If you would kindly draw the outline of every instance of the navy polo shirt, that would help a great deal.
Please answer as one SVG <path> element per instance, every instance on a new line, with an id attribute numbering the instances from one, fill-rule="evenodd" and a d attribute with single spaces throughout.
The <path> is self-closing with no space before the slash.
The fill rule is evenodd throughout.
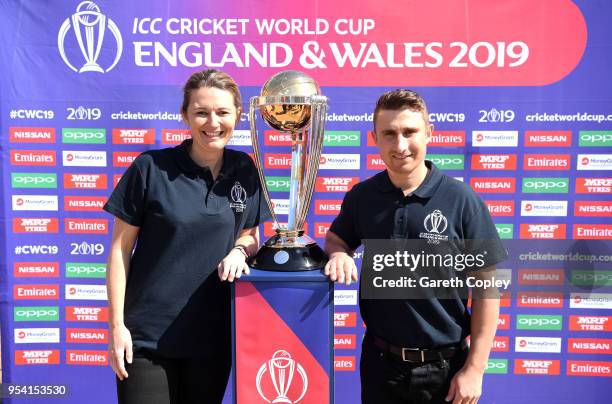
<path id="1" fill-rule="evenodd" d="M 216 267 L 233 247 L 237 236 L 241 230 L 254 227 L 270 215 L 262 193 L 256 169 L 250 157 L 245 153 L 228 149 L 224 150 L 222 167 L 216 181 L 208 168 L 203 168 L 195 164 L 188 153 L 191 140 L 187 140 L 177 147 L 145 152 L 138 156 L 122 177 L 103 209 L 131 225 L 140 227 L 136 245 L 131 259 L 125 298 L 125 323 L 131 334 L 135 348 L 147 348 L 169 357 L 181 357 L 214 354 L 230 347 L 230 287 L 218 279 Z"/>
<path id="2" fill-rule="evenodd" d="M 340 213 L 329 229 L 346 242 L 351 249 L 357 248 L 363 239 L 423 239 L 447 236 L 449 240 L 488 240 L 486 266 L 492 266 L 506 259 L 507 255 L 486 206 L 471 188 L 462 182 L 447 176 L 437 169 L 433 163 L 426 161 L 429 172 L 422 184 L 413 192 L 407 196 L 391 182 L 386 170 L 358 184 L 345 195 Z M 408 299 L 402 300 L 360 299 L 360 311 L 369 332 L 399 346 L 428 349 L 458 344 L 463 339 L 470 334 L 470 319 L 466 300 L 457 299 Z M 426 220 L 430 214 L 445 216 L 447 224 L 445 229 L 441 226 L 434 232 Z"/>

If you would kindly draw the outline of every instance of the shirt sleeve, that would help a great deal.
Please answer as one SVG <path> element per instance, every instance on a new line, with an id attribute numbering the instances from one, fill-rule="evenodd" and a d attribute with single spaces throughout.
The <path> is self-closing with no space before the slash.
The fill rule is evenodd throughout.
<path id="1" fill-rule="evenodd" d="M 339 215 L 335 218 L 331 225 L 329 230 L 339 236 L 348 246 L 351 250 L 355 250 L 361 243 L 361 238 L 357 229 L 356 210 L 357 210 L 355 192 L 354 189 L 345 194 Z"/>
<path id="2" fill-rule="evenodd" d="M 491 266 L 506 260 L 508 256 L 506 249 L 501 241 L 488 209 L 482 200 L 474 193 L 472 203 L 472 213 L 467 215 L 463 224 L 465 232 L 465 240 L 469 241 L 468 249 L 475 253 L 482 253 L 486 250 L 485 267 Z"/>
<path id="3" fill-rule="evenodd" d="M 145 157 L 141 155 L 134 161 L 122 176 L 119 182 L 107 202 L 103 207 L 105 211 L 134 226 L 141 227 L 145 213 L 146 199 L 146 179 L 142 173 L 141 166 Z"/>

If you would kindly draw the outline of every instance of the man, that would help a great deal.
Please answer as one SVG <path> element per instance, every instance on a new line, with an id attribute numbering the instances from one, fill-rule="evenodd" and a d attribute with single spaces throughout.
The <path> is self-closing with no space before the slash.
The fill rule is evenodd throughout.
<path id="1" fill-rule="evenodd" d="M 332 281 L 349 284 L 358 277 L 352 254 L 364 239 L 411 239 L 488 240 L 488 253 L 484 273 L 491 275 L 494 265 L 507 258 L 485 204 L 466 184 L 442 174 L 430 161 L 425 161 L 426 149 L 434 128 L 429 122 L 425 102 L 417 93 L 407 90 L 394 90 L 381 96 L 375 108 L 373 137 L 387 169 L 354 187 L 344 198 L 339 216 L 334 220 L 326 237 L 326 250 L 330 257 L 324 271 Z M 481 394 L 483 377 L 496 329 L 499 312 L 499 299 L 473 299 L 471 317 L 465 299 L 365 299 L 360 294 L 360 311 L 366 325 L 366 333 L 362 347 L 361 366 L 362 402 L 367 404 L 398 403 L 436 403 L 471 404 L 477 402 Z M 468 354 L 465 339 L 469 334 L 471 343 Z M 431 226 L 431 218 L 435 216 L 438 224 Z M 446 225 L 439 225 L 441 219 Z"/>

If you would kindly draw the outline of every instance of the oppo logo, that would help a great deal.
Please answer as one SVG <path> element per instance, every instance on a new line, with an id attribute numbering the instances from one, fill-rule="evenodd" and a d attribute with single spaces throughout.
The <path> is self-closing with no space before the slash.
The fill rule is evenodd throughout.
<path id="1" fill-rule="evenodd" d="M 25 186 L 30 186 L 47 185 L 50 187 L 55 187 L 56 183 L 56 177 L 48 174 L 32 175 L 24 174 L 19 175 L 14 175 L 12 179 L 14 184 Z"/>
<path id="2" fill-rule="evenodd" d="M 15 309 L 15 318 L 29 319 L 50 318 L 56 318 L 59 316 L 59 312 L 57 308 L 50 308 L 40 309 L 28 308 L 26 309 Z"/>
<path id="3" fill-rule="evenodd" d="M 568 181 L 545 181 L 541 180 L 539 181 L 529 180 L 524 182 L 524 186 L 526 189 L 539 190 L 562 189 L 568 189 Z"/>
<path id="4" fill-rule="evenodd" d="M 532 327 L 537 326 L 535 327 L 554 326 L 561 326 L 561 320 L 557 318 L 523 318 L 518 318 L 518 324 L 524 326 Z"/>
<path id="5" fill-rule="evenodd" d="M 71 131 L 64 132 L 64 136 L 66 139 L 77 140 L 101 140 L 105 139 L 105 134 L 102 132 L 95 132 L 75 131 L 73 132 Z"/>

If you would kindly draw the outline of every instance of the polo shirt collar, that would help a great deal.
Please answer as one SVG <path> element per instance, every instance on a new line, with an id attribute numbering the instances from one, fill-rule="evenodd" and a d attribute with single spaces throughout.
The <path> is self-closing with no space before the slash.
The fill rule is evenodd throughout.
<path id="1" fill-rule="evenodd" d="M 182 171 L 186 173 L 194 173 L 203 170 L 210 170 L 206 167 L 201 167 L 193 161 L 189 154 L 189 150 L 193 141 L 192 139 L 186 139 L 179 145 L 175 147 L 175 158 Z M 233 165 L 228 161 L 229 157 L 226 149 L 224 147 L 223 156 L 223 161 L 221 169 L 219 173 L 218 180 L 230 174 L 230 169 Z"/>
<path id="2" fill-rule="evenodd" d="M 419 186 L 419 187 L 412 192 L 412 195 L 425 199 L 433 196 L 435 190 L 443 177 L 443 175 L 440 170 L 436 168 L 434 164 L 429 160 L 425 160 L 425 164 L 428 169 L 428 174 L 423 182 Z M 387 169 L 375 176 L 376 183 L 382 192 L 390 192 L 396 190 L 397 188 L 390 180 Z"/>

